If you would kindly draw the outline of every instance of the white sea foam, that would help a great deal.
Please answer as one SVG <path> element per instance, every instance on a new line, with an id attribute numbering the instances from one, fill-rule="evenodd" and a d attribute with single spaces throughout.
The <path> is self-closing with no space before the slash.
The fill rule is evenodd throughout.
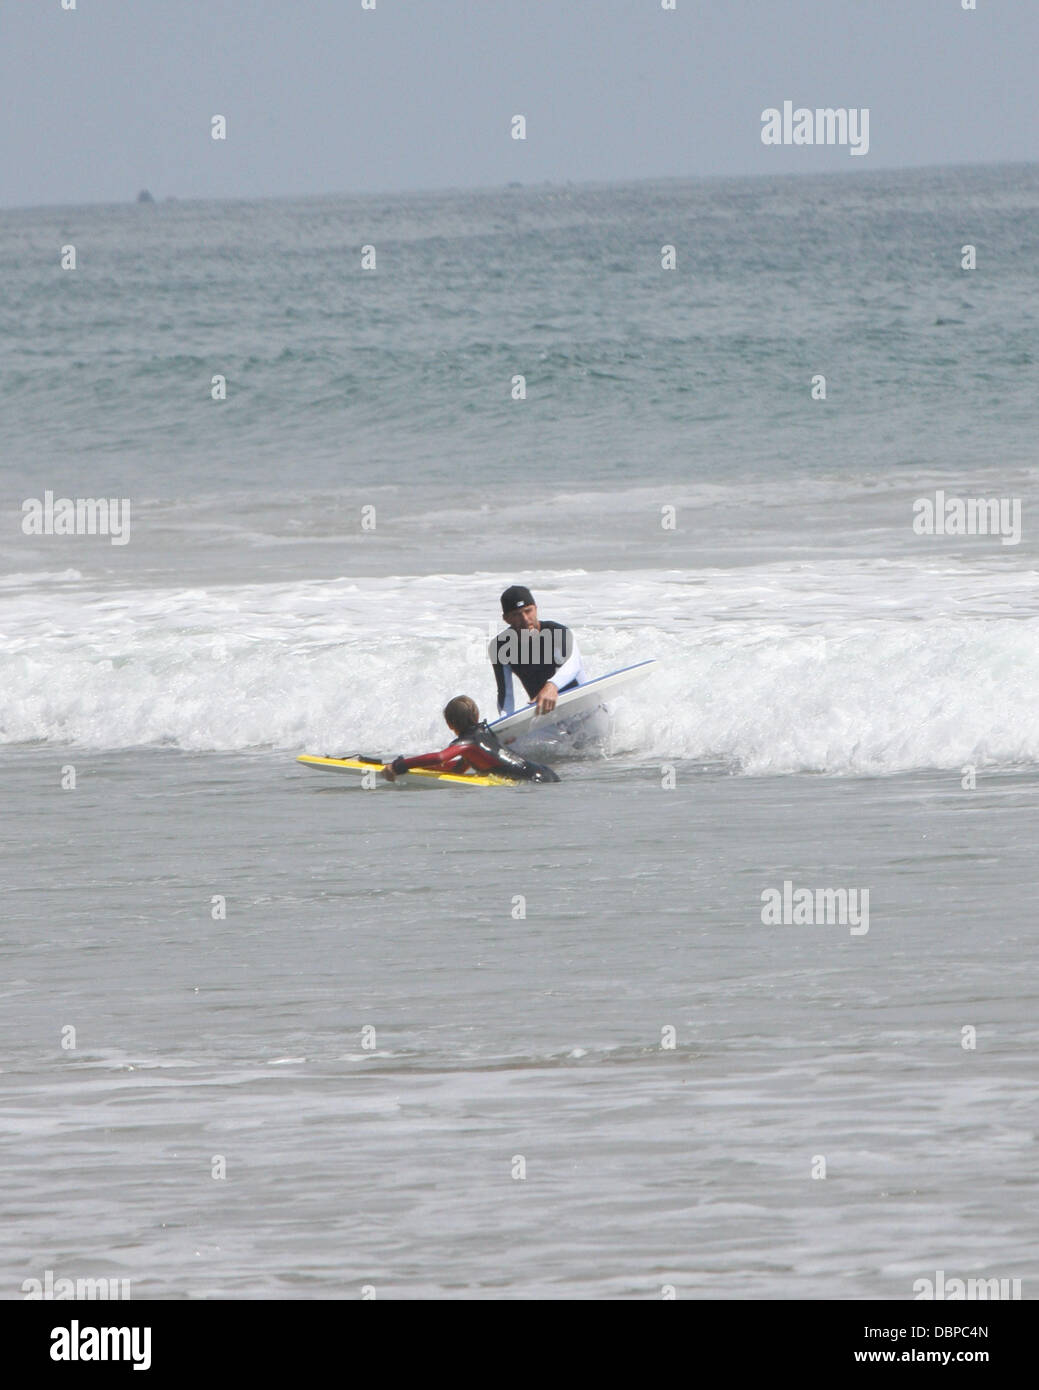
<path id="1" fill-rule="evenodd" d="M 615 705 L 613 753 L 644 760 L 724 758 L 744 772 L 891 772 L 910 768 L 1029 763 L 1039 760 L 1039 619 L 1032 610 L 1036 575 L 1003 567 L 845 562 L 769 565 L 731 571 L 560 572 L 539 577 L 542 616 L 572 623 L 591 676 L 652 656 L 662 661 L 658 673 Z M 466 691 L 493 715 L 493 683 L 485 651 L 498 577 L 472 574 L 178 590 L 26 589 L 7 598 L 0 642 L 0 741 L 46 740 L 102 748 L 160 744 L 189 750 L 308 749 L 319 752 L 389 751 L 435 744 L 444 734 L 438 711 L 449 696 Z"/>

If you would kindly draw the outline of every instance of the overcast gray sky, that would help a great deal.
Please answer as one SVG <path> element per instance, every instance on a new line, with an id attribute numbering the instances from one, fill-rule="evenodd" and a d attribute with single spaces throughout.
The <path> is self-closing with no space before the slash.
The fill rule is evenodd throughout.
<path id="1" fill-rule="evenodd" d="M 377 0 L 375 11 L 362 11 L 361 0 L 76 0 L 75 11 L 64 11 L 61 0 L 0 0 L 0 206 L 125 201 L 147 186 L 156 197 L 242 197 L 632 178 L 886 168 L 914 165 L 1035 160 L 1038 154 L 1039 0 L 976 0 L 977 11 L 963 11 L 962 0 L 678 0 L 672 13 L 657 0 Z M 870 153 L 857 159 L 846 148 L 766 147 L 761 143 L 761 111 L 789 99 L 797 106 L 870 108 Z M 520 112 L 529 122 L 526 142 L 510 139 L 509 120 Z M 212 115 L 227 117 L 227 141 L 210 139 Z"/>

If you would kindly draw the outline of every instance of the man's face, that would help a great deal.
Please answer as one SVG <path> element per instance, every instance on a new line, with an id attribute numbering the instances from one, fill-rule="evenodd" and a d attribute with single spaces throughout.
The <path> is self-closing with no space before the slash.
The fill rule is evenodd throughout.
<path id="1" fill-rule="evenodd" d="M 536 604 L 530 604 L 523 607 L 511 610 L 503 616 L 508 626 L 518 631 L 529 630 L 535 630 L 539 627 Z"/>

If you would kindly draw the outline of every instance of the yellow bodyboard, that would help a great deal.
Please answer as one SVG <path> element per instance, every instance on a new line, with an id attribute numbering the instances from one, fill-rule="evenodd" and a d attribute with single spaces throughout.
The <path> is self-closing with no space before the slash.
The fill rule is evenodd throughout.
<path id="1" fill-rule="evenodd" d="M 414 769 L 397 778 L 393 784 L 381 778 L 377 779 L 380 785 L 395 785 L 417 779 L 426 784 L 437 783 L 471 786 L 491 786 L 514 785 L 511 780 L 493 775 L 444 773 L 431 769 Z M 298 756 L 297 761 L 307 766 L 333 772 L 360 774 L 371 772 L 379 773 L 385 764 L 348 758 L 338 759 L 306 754 Z"/>

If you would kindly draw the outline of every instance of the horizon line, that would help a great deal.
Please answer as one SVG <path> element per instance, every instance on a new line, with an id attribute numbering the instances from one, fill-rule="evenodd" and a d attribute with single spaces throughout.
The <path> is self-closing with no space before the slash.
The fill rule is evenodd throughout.
<path id="1" fill-rule="evenodd" d="M 508 190 L 585 189 L 671 182 L 680 183 L 698 183 L 748 181 L 770 179 L 818 179 L 861 178 L 872 173 L 894 174 L 961 169 L 966 170 L 1039 167 L 1039 159 L 863 167 L 840 169 L 785 171 L 780 173 L 700 174 L 661 175 L 611 179 L 508 181 L 498 184 L 447 185 L 415 188 L 248 195 L 210 196 L 168 194 L 156 197 L 146 186 L 125 201 L 92 201 L 61 203 L 0 204 L 0 214 L 54 210 L 159 206 L 169 203 L 199 204 L 226 203 L 268 203 L 327 199 L 402 198 L 468 193 L 494 193 Z M 152 203 L 138 201 L 141 192 L 148 191 Z"/>

